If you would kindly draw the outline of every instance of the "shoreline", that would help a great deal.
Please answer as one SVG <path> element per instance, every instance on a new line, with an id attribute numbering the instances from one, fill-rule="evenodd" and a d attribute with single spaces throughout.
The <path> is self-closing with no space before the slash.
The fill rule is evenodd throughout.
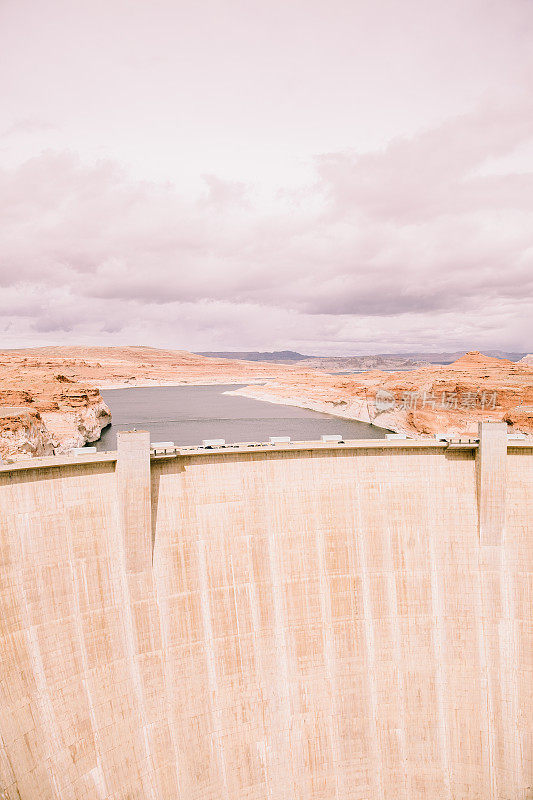
<path id="1" fill-rule="evenodd" d="M 105 391 L 119 389 L 142 388 L 176 387 L 181 386 L 201 386 L 224 385 L 231 385 L 235 384 L 244 386 L 263 385 L 272 379 L 268 377 L 254 380 L 231 379 L 219 380 L 179 381 L 160 381 L 152 380 L 129 382 L 117 382 L 91 384 L 92 388 L 96 388 L 100 391 Z"/>
<path id="2" fill-rule="evenodd" d="M 241 389 L 227 391 L 222 394 L 237 396 L 241 396 L 278 405 L 287 405 L 304 409 L 353 422 L 358 422 L 370 425 L 375 428 L 389 432 L 407 433 L 402 430 L 396 430 L 391 427 L 377 424 L 367 416 L 361 415 L 355 416 L 347 410 L 343 413 L 341 410 L 330 409 L 327 401 L 317 401 L 305 400 L 297 398 L 290 398 L 275 394 L 261 395 L 248 391 L 252 387 L 248 384 Z M 410 438 L 416 438 L 409 433 Z"/>
<path id="3" fill-rule="evenodd" d="M 263 394 L 262 389 L 267 381 L 257 380 L 253 384 L 241 382 L 237 383 L 225 381 L 195 382 L 163 382 L 157 385 L 143 381 L 141 386 L 134 386 L 130 384 L 123 386 L 114 385 L 112 389 L 153 388 L 164 388 L 168 387 L 189 388 L 211 387 L 212 392 L 217 396 L 240 397 L 246 397 L 254 401 L 280 406 L 290 406 L 306 410 L 327 419 L 329 424 L 334 425 L 334 419 L 361 426 L 363 438 L 365 438 L 364 430 L 367 426 L 375 431 L 372 435 L 370 430 L 367 436 L 376 436 L 381 440 L 384 434 L 391 432 L 390 428 L 380 425 L 376 425 L 367 419 L 358 418 L 348 413 L 336 413 L 322 404 L 296 402 L 278 396 Z M 260 421 L 264 413 L 259 407 L 255 413 Z M 128 403 L 127 396 L 122 396 L 122 403 Z M 106 400 L 104 387 L 100 387 Z M 308 437 L 304 437 L 300 440 L 307 441 Z M 355 438 L 360 434 L 354 433 Z M 242 441 L 238 437 L 235 441 Z M 218 387 L 224 390 L 219 392 Z M 157 402 L 155 397 L 153 402 Z"/>
<path id="4" fill-rule="evenodd" d="M 433 438 L 432 435 L 414 431 L 405 425 L 403 419 L 396 414 L 381 412 L 381 421 L 385 424 L 380 424 L 370 417 L 368 410 L 368 401 L 364 400 L 353 400 L 341 409 L 333 401 L 317 400 L 277 394 L 273 391 L 261 392 L 255 391 L 253 386 L 248 385 L 240 389 L 224 393 L 234 395 L 241 396 L 281 405 L 288 405 L 305 409 L 354 422 L 360 422 L 385 431 L 405 435 L 411 439 L 418 439 Z"/>

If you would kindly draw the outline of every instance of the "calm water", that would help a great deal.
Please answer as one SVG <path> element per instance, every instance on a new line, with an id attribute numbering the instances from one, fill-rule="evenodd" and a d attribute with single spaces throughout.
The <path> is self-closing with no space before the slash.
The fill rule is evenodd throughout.
<path id="1" fill-rule="evenodd" d="M 116 450 L 116 431 L 135 428 L 150 431 L 152 441 L 172 441 L 180 445 L 195 445 L 207 438 L 223 438 L 229 443 L 249 441 L 265 441 L 270 436 L 289 436 L 294 440 L 316 440 L 323 434 L 341 434 L 345 439 L 366 438 L 384 438 L 385 432 L 366 423 L 343 420 L 329 415 L 289 406 L 279 405 L 238 396 L 224 395 L 225 391 L 240 388 L 235 385 L 155 387 L 105 390 L 100 393 L 112 411 L 113 424 L 105 430 L 96 445 L 99 450 Z"/>

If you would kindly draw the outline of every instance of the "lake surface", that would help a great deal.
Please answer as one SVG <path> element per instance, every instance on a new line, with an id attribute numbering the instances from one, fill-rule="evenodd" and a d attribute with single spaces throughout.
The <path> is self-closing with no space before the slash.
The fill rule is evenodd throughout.
<path id="1" fill-rule="evenodd" d="M 223 394 L 240 387 L 234 384 L 226 385 L 159 387 L 102 390 L 101 395 L 111 410 L 113 421 L 94 445 L 100 450 L 116 450 L 116 433 L 120 430 L 142 429 L 150 431 L 152 441 L 172 441 L 179 445 L 196 445 L 206 438 L 223 438 L 229 443 L 252 441 L 268 441 L 268 436 L 289 436 L 296 441 L 317 440 L 323 434 L 341 434 L 345 439 L 383 438 L 386 432 L 367 423 L 351 421 L 296 407 L 274 404 L 249 398 Z"/>

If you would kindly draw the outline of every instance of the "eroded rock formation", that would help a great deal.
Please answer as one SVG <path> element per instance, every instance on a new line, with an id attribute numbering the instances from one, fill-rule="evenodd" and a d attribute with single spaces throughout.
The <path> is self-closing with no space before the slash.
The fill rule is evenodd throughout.
<path id="1" fill-rule="evenodd" d="M 517 431 L 533 432 L 533 367 L 526 363 L 494 358 L 472 351 L 450 365 L 432 365 L 406 372 L 383 372 L 377 370 L 351 376 L 335 376 L 312 372 L 281 376 L 263 386 L 249 386 L 236 392 L 250 397 L 304 407 L 342 417 L 374 423 L 383 427 L 415 436 L 433 435 L 440 432 L 452 435 L 475 432 L 478 421 L 505 421 Z"/>
<path id="2" fill-rule="evenodd" d="M 0 454 L 4 457 L 10 457 L 23 455 L 28 456 L 44 456 L 53 454 L 53 445 L 49 430 L 46 427 L 38 411 L 20 406 L 5 407 L 0 410 Z"/>
<path id="3" fill-rule="evenodd" d="M 98 439 L 103 428 L 111 422 L 110 412 L 97 389 L 78 384 L 76 380 L 66 380 L 53 374 L 44 366 L 22 367 L 16 362 L 7 365 L 3 362 L 0 369 L 0 455 L 5 458 L 48 455 L 70 449 Z"/>

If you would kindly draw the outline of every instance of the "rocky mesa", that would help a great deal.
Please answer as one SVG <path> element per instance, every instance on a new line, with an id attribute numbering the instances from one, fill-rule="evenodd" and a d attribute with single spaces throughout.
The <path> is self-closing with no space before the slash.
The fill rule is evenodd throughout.
<path id="1" fill-rule="evenodd" d="M 526 361 L 516 362 L 487 356 L 472 350 L 450 365 L 430 365 L 409 371 L 395 372 L 371 371 L 351 376 L 328 375 L 317 372 L 280 377 L 262 386 L 249 386 L 235 392 L 259 399 L 299 406 L 343 417 L 372 423 L 388 429 L 418 437 L 443 433 L 453 436 L 476 433 L 478 421 L 506 421 L 515 432 L 533 433 L 533 366 Z"/>

